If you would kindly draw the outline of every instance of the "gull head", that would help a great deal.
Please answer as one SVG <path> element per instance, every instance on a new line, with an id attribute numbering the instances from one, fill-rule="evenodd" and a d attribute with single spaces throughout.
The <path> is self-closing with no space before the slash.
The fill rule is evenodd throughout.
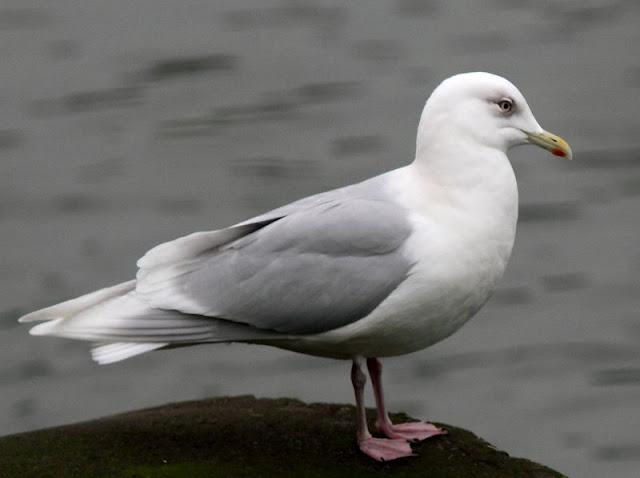
<path id="1" fill-rule="evenodd" d="M 511 82 L 499 76 L 482 72 L 475 72 L 456 75 L 444 80 L 433 92 L 426 104 L 421 117 L 418 135 L 418 150 L 436 144 L 443 148 L 451 148 L 466 144 L 476 148 L 482 146 L 499 150 L 506 153 L 512 147 L 525 144 L 532 144 L 543 148 L 555 155 L 568 159 L 572 158 L 571 148 L 564 139 L 543 129 L 536 120 L 524 96 Z"/>

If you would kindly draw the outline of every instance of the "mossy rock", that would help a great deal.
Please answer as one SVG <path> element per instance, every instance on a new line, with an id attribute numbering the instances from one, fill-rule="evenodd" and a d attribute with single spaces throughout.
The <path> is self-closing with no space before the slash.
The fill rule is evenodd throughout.
<path id="1" fill-rule="evenodd" d="M 260 399 L 244 396 L 178 403 L 119 415 L 97 420 L 0 438 L 0 477 L 5 478 L 37 478 L 97 477 L 114 478 L 312 477 L 340 477 L 357 478 L 392 474 L 396 477 L 551 478 L 564 476 L 548 468 L 525 459 L 513 458 L 469 432 L 446 424 L 437 424 L 448 429 L 450 434 L 432 438 L 413 447 L 418 456 L 387 463 L 377 463 L 358 452 L 355 442 L 353 405 L 307 404 L 291 399 Z M 392 417 L 397 420 L 407 420 L 402 414 Z"/>

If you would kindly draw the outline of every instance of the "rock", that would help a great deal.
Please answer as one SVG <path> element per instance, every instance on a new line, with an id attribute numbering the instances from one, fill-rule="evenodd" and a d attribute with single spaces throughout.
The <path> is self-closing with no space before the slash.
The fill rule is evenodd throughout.
<path id="1" fill-rule="evenodd" d="M 387 463 L 376 463 L 358 452 L 355 442 L 353 406 L 334 404 L 307 404 L 291 399 L 259 399 L 249 396 L 241 396 L 180 403 L 117 415 L 92 421 L 15 435 L 0 438 L 0 475 L 4 478 L 25 478 L 108 477 L 113 478 L 190 477 L 345 477 L 354 478 L 386 475 L 392 471 L 395 477 L 551 478 L 564 476 L 554 471 L 525 459 L 511 457 L 466 430 L 443 424 L 449 431 L 449 435 L 432 438 L 413 447 L 418 456 Z M 393 415 L 395 420 L 408 420 L 404 414 Z"/>

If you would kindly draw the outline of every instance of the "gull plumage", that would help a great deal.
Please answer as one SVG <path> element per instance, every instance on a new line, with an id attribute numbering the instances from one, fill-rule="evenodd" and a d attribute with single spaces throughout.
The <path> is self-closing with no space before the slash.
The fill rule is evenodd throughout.
<path id="1" fill-rule="evenodd" d="M 418 129 L 415 160 L 408 165 L 357 184 L 305 198 L 225 229 L 195 233 L 154 247 L 139 261 L 137 278 L 27 315 L 21 322 L 45 321 L 31 329 L 32 335 L 51 335 L 91 341 L 98 344 L 91 353 L 99 363 L 110 363 L 158 349 L 206 343 L 239 342 L 268 345 L 312 355 L 353 360 L 352 375 L 358 411 L 358 442 L 361 450 L 375 459 L 386 460 L 412 455 L 408 440 L 424 439 L 445 432 L 429 423 L 391 424 L 386 411 L 382 391 L 380 358 L 411 353 L 439 342 L 455 332 L 486 303 L 506 267 L 515 238 L 518 207 L 517 181 L 506 153 L 512 147 L 529 142 L 571 159 L 571 151 L 566 141 L 541 129 L 522 94 L 506 79 L 487 73 L 467 73 L 448 78 L 436 88 L 424 107 Z M 387 438 L 371 438 L 364 417 L 363 390 L 366 379 L 360 367 L 366 361 L 373 383 L 378 412 L 378 428 Z"/>

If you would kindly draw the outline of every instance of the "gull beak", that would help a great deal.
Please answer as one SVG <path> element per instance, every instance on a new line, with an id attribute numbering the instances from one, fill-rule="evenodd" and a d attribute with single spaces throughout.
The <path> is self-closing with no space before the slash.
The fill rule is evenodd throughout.
<path id="1" fill-rule="evenodd" d="M 556 135 L 546 131 L 535 133 L 525 132 L 529 143 L 536 145 L 550 151 L 553 155 L 563 157 L 569 160 L 572 160 L 572 150 L 568 143 L 562 138 Z"/>

